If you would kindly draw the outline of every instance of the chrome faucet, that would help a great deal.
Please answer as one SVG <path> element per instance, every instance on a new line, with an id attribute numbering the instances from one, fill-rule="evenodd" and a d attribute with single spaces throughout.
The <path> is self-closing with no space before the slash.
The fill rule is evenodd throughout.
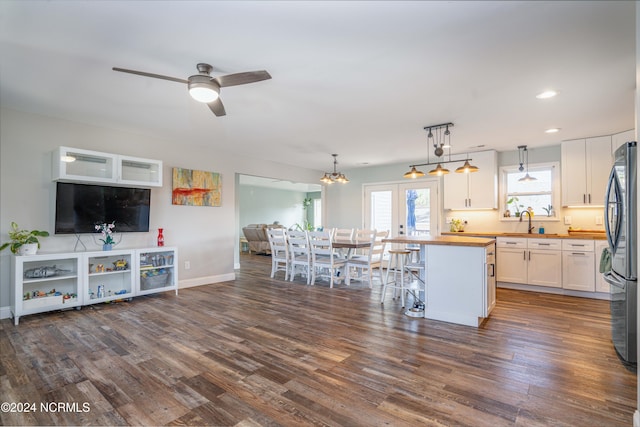
<path id="1" fill-rule="evenodd" d="M 526 210 L 521 213 L 519 222 L 522 222 L 522 218 L 526 213 L 528 216 L 528 234 L 532 234 L 532 232 L 534 228 L 532 225 L 532 215 L 530 211 L 528 210 Z"/>

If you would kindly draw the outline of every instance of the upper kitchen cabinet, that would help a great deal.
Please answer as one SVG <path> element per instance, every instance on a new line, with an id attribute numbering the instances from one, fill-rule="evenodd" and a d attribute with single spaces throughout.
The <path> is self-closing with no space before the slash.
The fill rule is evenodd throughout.
<path id="1" fill-rule="evenodd" d="M 59 147 L 53 154 L 52 162 L 53 180 L 58 181 L 96 183 L 149 187 L 162 187 L 162 161 L 147 159 L 66 147 Z"/>
<path id="2" fill-rule="evenodd" d="M 451 156 L 451 160 L 463 160 L 468 157 L 472 159 L 470 163 L 480 169 L 476 172 L 470 173 L 455 173 L 453 170 L 448 174 L 444 176 L 444 209 L 452 210 L 491 209 L 497 209 L 498 197 L 497 172 L 497 152 L 493 150 L 474 152 L 468 155 L 459 155 Z"/>
<path id="3" fill-rule="evenodd" d="M 593 138 L 565 141 L 561 144 L 562 197 L 562 205 L 572 207 L 584 206 L 589 207 L 599 207 L 604 206 L 604 200 L 608 176 L 613 163 L 612 148 L 612 136 L 603 136 Z"/>
<path id="4" fill-rule="evenodd" d="M 612 135 L 612 153 L 615 153 L 615 150 L 623 144 L 632 141 L 636 141 L 635 128 L 630 130 L 626 131 Z"/>

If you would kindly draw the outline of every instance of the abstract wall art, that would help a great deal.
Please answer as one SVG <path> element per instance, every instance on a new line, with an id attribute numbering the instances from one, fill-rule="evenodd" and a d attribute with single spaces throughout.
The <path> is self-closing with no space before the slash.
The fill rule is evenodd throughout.
<path id="1" fill-rule="evenodd" d="M 178 168 L 174 167 L 172 175 L 173 179 L 172 192 L 172 204 L 177 205 L 200 206 L 210 206 L 217 207 L 221 206 L 222 185 L 220 173 Z"/>

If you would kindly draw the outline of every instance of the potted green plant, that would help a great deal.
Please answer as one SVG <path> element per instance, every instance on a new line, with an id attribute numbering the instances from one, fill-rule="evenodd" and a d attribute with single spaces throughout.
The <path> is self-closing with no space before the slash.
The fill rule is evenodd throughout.
<path id="1" fill-rule="evenodd" d="M 507 205 L 509 205 L 513 204 L 513 205 L 515 209 L 515 215 L 516 217 L 520 217 L 521 213 L 520 208 L 524 206 L 522 204 L 518 204 L 519 198 L 514 196 L 507 200 Z"/>
<path id="2" fill-rule="evenodd" d="M 47 231 L 35 230 L 23 230 L 19 229 L 17 223 L 13 222 L 11 224 L 11 229 L 8 234 L 11 241 L 5 243 L 0 246 L 0 251 L 8 247 L 9 247 L 12 253 L 19 255 L 26 255 L 35 254 L 40 247 L 40 243 L 37 237 L 46 237 L 50 235 Z"/>

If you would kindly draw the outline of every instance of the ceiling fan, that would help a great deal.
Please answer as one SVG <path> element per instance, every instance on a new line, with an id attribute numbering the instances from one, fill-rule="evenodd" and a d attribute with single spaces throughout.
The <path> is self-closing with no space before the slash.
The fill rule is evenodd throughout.
<path id="1" fill-rule="evenodd" d="M 200 63 L 196 66 L 199 74 L 192 75 L 187 80 L 168 76 L 145 72 L 115 67 L 111 68 L 115 71 L 177 82 L 187 84 L 190 95 L 197 101 L 207 104 L 213 113 L 217 116 L 223 116 L 227 114 L 219 96 L 220 88 L 225 87 L 252 83 L 272 78 L 266 70 L 244 72 L 221 76 L 213 77 L 211 75 L 213 68 L 210 64 Z"/>

